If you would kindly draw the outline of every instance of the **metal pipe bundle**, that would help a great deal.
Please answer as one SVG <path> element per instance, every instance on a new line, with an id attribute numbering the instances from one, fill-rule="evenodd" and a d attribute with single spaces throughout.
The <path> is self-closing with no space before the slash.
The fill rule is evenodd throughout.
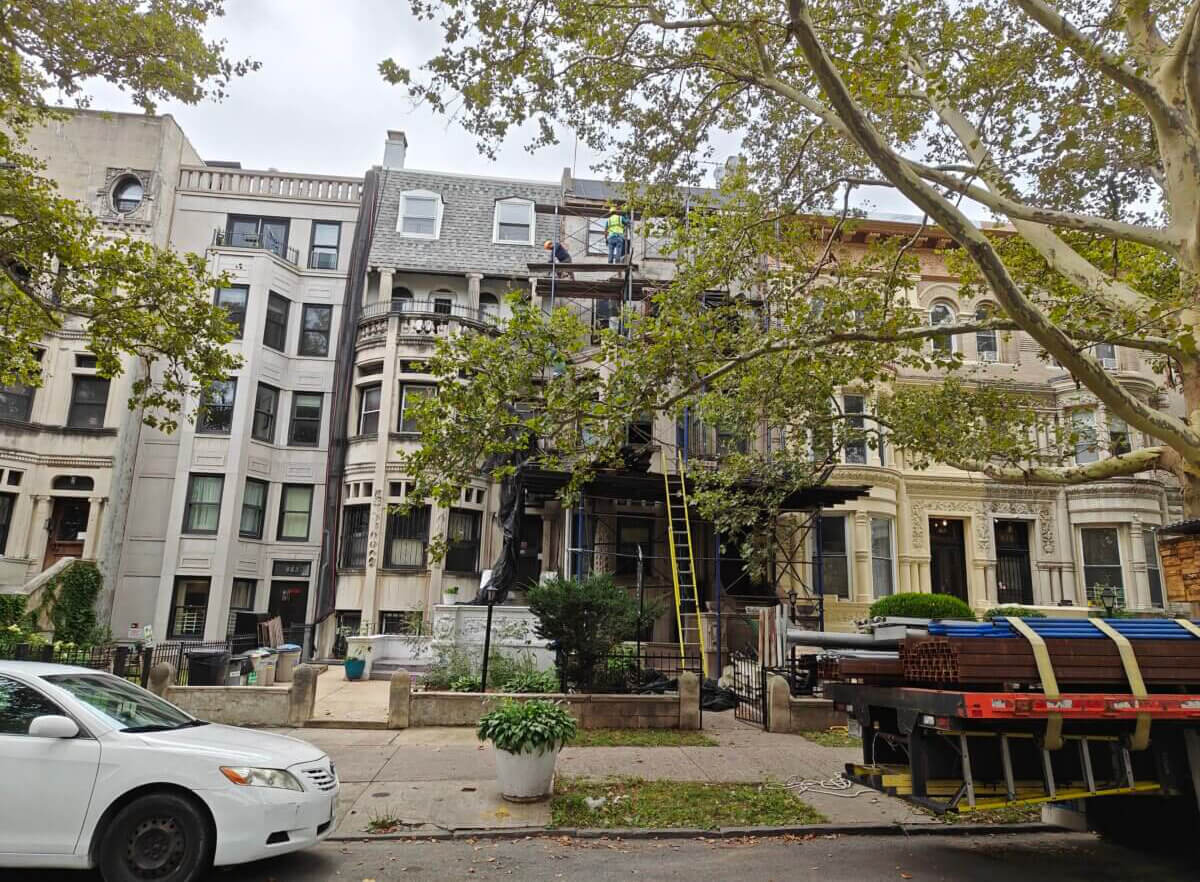
<path id="1" fill-rule="evenodd" d="M 1119 634 L 1131 639 L 1148 640 L 1198 640 L 1196 636 L 1172 619 L 1120 619 L 1104 619 Z M 997 619 L 988 622 L 976 623 L 953 620 L 931 621 L 929 628 L 930 636 L 986 638 L 1021 638 L 1007 620 Z M 1105 634 L 1093 625 L 1089 619 L 1075 618 L 1031 618 L 1023 620 L 1035 633 L 1044 638 L 1109 639 Z"/>

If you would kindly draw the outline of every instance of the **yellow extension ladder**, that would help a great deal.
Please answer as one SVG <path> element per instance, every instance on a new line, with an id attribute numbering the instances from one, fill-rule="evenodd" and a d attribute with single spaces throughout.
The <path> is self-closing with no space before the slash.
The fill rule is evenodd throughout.
<path id="1" fill-rule="evenodd" d="M 661 459 L 666 495 L 668 519 L 668 533 L 675 606 L 681 662 L 685 659 L 684 629 L 682 625 L 681 600 L 690 592 L 695 604 L 703 677 L 708 675 L 704 628 L 695 570 L 695 561 L 690 527 L 689 508 L 682 456 L 676 451 L 673 471 L 669 468 L 666 450 L 661 450 Z"/>

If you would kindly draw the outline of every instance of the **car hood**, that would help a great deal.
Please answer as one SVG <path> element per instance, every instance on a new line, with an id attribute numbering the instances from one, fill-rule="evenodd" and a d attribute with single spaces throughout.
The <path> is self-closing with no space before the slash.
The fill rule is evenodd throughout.
<path id="1" fill-rule="evenodd" d="M 211 724 L 150 733 L 112 733 L 117 737 L 131 737 L 140 739 L 149 746 L 209 757 L 224 765 L 239 765 L 270 768 L 286 768 L 298 764 L 316 761 L 324 756 L 324 751 L 302 740 L 286 736 L 219 724 Z"/>

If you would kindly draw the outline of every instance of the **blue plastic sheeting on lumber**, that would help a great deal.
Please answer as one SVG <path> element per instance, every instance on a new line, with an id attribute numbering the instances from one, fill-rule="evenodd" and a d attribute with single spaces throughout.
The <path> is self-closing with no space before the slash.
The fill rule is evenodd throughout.
<path id="1" fill-rule="evenodd" d="M 1118 633 L 1132 639 L 1165 639 L 1196 640 L 1196 636 L 1171 619 L 1103 619 Z M 1032 618 L 1021 620 L 1035 633 L 1044 638 L 1110 639 L 1091 623 L 1093 619 Z M 1020 636 L 1008 621 L 998 620 L 975 624 L 950 620 L 930 622 L 929 633 L 936 636 L 996 638 L 1016 638 Z"/>

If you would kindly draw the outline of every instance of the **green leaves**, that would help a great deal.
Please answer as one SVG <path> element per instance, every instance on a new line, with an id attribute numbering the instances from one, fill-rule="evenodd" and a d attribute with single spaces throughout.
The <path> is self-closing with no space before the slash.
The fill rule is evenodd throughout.
<path id="1" fill-rule="evenodd" d="M 496 749 L 514 753 L 533 753 L 559 749 L 576 734 L 577 722 L 561 704 L 539 699 L 516 701 L 508 698 L 498 707 L 482 716 L 477 727 L 477 735 L 480 741 L 491 741 Z"/>

